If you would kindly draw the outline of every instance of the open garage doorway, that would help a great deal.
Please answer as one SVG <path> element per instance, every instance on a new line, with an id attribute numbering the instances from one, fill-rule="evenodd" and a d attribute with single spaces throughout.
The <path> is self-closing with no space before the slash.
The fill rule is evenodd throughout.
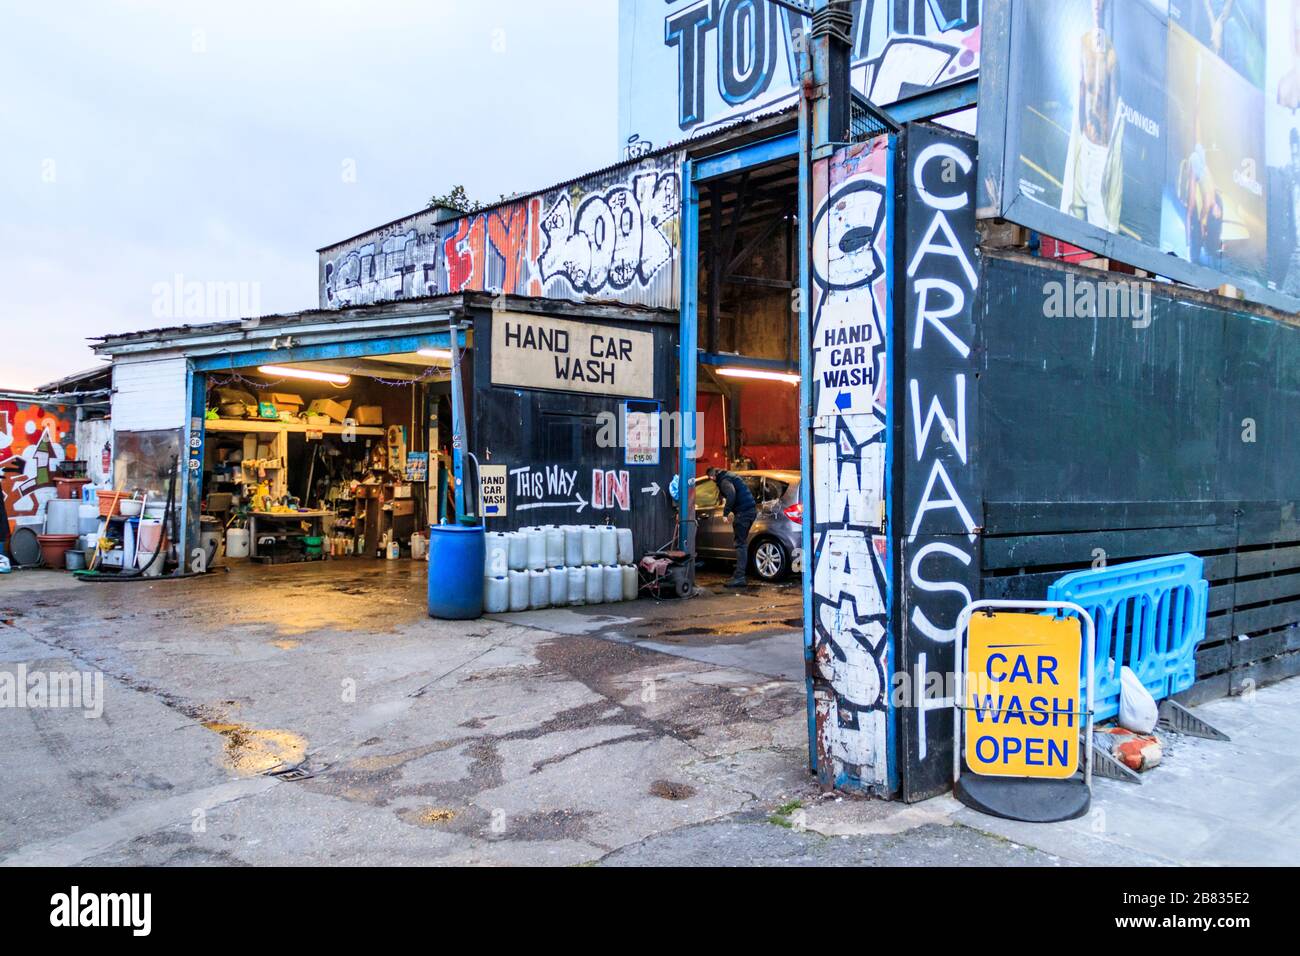
<path id="1" fill-rule="evenodd" d="M 204 378 L 205 433 L 199 474 L 201 523 L 225 560 L 277 564 L 345 557 L 391 559 L 422 557 L 422 530 L 452 514 L 451 473 L 450 350 L 427 348 L 389 354 L 259 363 L 209 372 Z"/>
<path id="2" fill-rule="evenodd" d="M 693 544 L 697 559 L 697 585 L 713 592 L 729 582 L 739 558 L 734 517 L 727 514 L 722 490 L 708 469 L 722 469 L 742 482 L 757 506 L 745 545 L 747 589 L 770 589 L 769 598 L 780 605 L 779 625 L 797 629 L 801 616 L 801 590 L 798 572 L 802 550 L 802 509 L 800 500 L 799 367 L 799 177 L 797 157 L 788 155 L 762 164 L 708 176 L 709 161 L 702 162 L 696 179 L 698 244 L 695 257 L 696 409 L 702 429 L 693 466 L 695 482 Z"/>

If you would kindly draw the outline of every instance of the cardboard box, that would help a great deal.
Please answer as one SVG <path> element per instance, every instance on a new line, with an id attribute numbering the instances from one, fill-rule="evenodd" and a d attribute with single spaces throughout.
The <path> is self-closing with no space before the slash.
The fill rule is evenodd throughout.
<path id="1" fill-rule="evenodd" d="M 328 415 L 318 414 L 308 414 L 305 419 L 308 426 L 327 426 L 331 424 L 331 420 Z"/>
<path id="2" fill-rule="evenodd" d="M 353 416 L 359 426 L 383 426 L 383 411 L 381 406 L 359 406 L 353 411 Z"/>
<path id="3" fill-rule="evenodd" d="M 308 407 L 307 412 L 308 416 L 317 415 L 326 416 L 336 423 L 342 424 L 348 416 L 348 412 L 351 406 L 351 400 L 337 401 L 326 399 L 316 399 Z"/>
<path id="4" fill-rule="evenodd" d="M 296 394 L 288 393 L 268 392 L 260 395 L 260 401 L 274 405 L 279 412 L 286 412 L 292 414 L 298 414 L 304 404 L 304 400 Z"/>

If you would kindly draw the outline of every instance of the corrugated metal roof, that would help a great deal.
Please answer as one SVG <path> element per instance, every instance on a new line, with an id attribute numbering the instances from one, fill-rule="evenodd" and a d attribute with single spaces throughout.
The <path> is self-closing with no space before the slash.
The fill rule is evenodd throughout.
<path id="1" fill-rule="evenodd" d="M 289 327 L 309 322 L 326 323 L 348 323 L 371 317 L 382 317 L 387 314 L 420 313 L 425 310 L 444 311 L 462 307 L 487 308 L 500 298 L 497 294 L 484 292 L 465 292 L 398 300 L 340 309 L 315 309 L 256 317 L 256 325 L 248 324 L 253 320 L 225 320 L 208 323 L 171 326 L 94 337 L 89 340 L 101 344 L 92 348 L 110 348 L 114 345 L 242 332 L 254 329 Z M 579 300 L 505 295 L 507 304 L 541 306 L 558 313 L 593 313 L 601 309 L 614 308 L 651 315 L 675 316 L 678 311 L 611 300 Z"/>

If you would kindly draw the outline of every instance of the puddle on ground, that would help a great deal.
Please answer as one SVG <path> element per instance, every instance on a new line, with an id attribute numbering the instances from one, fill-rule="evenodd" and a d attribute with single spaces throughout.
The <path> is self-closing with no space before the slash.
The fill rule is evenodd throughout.
<path id="1" fill-rule="evenodd" d="M 418 808 L 404 808 L 396 811 L 397 817 L 407 824 L 423 827 L 434 827 L 452 822 L 458 815 L 457 811 L 451 809 L 428 806 Z"/>
<path id="2" fill-rule="evenodd" d="M 653 781 L 649 788 L 649 794 L 671 801 L 676 801 L 688 799 L 696 793 L 695 788 L 688 784 L 674 781 L 662 780 Z"/>
<path id="3" fill-rule="evenodd" d="M 239 724 L 215 721 L 204 721 L 203 726 L 225 737 L 224 760 L 226 766 L 242 775 L 251 776 L 262 774 L 281 766 L 293 766 L 302 762 L 306 754 L 307 741 L 301 735 L 285 730 L 260 730 Z"/>
<path id="4" fill-rule="evenodd" d="M 713 637 L 725 638 L 755 636 L 761 634 L 800 627 L 802 623 L 800 619 L 774 619 L 772 620 L 738 621 L 708 626 L 690 626 L 657 631 L 642 631 L 636 635 L 640 639 L 663 640 L 669 643 L 683 643 L 672 638 Z"/>

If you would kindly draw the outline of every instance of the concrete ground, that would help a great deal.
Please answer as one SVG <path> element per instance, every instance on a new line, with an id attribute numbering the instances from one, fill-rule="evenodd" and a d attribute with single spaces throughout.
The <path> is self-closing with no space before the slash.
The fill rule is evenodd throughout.
<path id="1" fill-rule="evenodd" d="M 692 864 L 854 865 L 1300 862 L 1300 736 L 1290 730 L 1300 712 L 1300 680 L 1197 709 L 1233 736 L 1231 744 L 1173 737 L 1165 761 L 1140 787 L 1098 779 L 1093 814 L 1074 823 L 1030 827 L 982 817 L 946 797 L 913 806 L 821 795 L 808 775 L 798 585 L 725 591 L 720 573 L 704 575 L 705 593 L 687 602 L 635 603 L 506 615 L 465 623 L 431 621 L 425 614 L 423 564 L 351 560 L 312 565 L 247 567 L 188 581 L 90 585 L 50 571 L 0 576 L 0 672 L 102 672 L 103 716 L 92 720 L 75 708 L 0 708 L 0 864 Z M 310 775 L 295 781 L 266 773 L 299 765 Z"/>

